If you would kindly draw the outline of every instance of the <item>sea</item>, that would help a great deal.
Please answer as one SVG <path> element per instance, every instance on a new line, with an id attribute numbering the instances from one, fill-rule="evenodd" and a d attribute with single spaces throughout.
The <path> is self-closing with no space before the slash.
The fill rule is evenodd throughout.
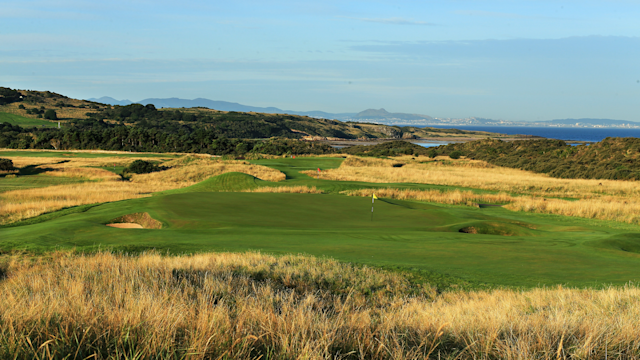
<path id="1" fill-rule="evenodd" d="M 518 127 L 500 126 L 452 126 L 430 125 L 427 127 L 444 128 L 453 128 L 463 130 L 492 132 L 513 135 L 519 134 L 522 135 L 531 135 L 540 136 L 546 138 L 563 140 L 568 141 L 593 142 L 598 142 L 608 137 L 640 137 L 640 129 L 614 128 L 589 128 L 567 127 L 530 127 L 522 126 Z M 416 144 L 427 147 L 446 145 L 448 142 L 416 142 Z M 419 126 L 423 128 L 428 126 Z"/>

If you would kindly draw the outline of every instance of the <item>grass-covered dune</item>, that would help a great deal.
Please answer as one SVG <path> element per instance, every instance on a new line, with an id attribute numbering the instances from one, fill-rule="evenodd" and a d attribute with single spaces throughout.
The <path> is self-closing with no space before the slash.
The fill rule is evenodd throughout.
<path id="1" fill-rule="evenodd" d="M 0 358 L 29 359 L 182 359 L 331 358 L 358 359 L 559 359 L 640 358 L 637 298 L 640 292 L 634 284 L 640 272 L 640 227 L 634 214 L 635 183 L 606 180 L 567 180 L 491 165 L 481 161 L 407 156 L 390 159 L 326 157 L 275 158 L 236 162 L 203 156 L 166 157 L 125 154 L 58 152 L 12 152 L 2 152 L 18 169 L 0 177 L 0 314 Z M 593 200 L 598 204 L 624 202 L 624 208 L 609 207 L 603 215 L 616 216 L 620 221 L 597 220 L 598 213 L 581 213 L 572 217 L 536 213 L 541 209 L 513 211 L 533 200 L 546 204 L 570 204 L 574 210 Z M 64 178 L 74 183 L 12 190 L 13 180 L 40 179 Z M 128 174 L 123 170 L 141 158 L 161 164 L 149 174 Z M 379 195 L 371 214 L 373 192 Z"/>
<path id="2" fill-rule="evenodd" d="M 522 291 L 501 290 L 436 294 L 431 287 L 415 283 L 403 275 L 326 259 L 290 255 L 278 257 L 256 253 L 224 253 L 183 256 L 162 256 L 156 253 L 127 256 L 102 252 L 91 255 L 56 252 L 35 260 L 17 256 L 0 258 L 0 357 L 6 359 L 426 359 L 633 359 L 640 355 L 638 320 L 640 309 L 636 304 L 640 291 L 635 285 L 601 291 L 551 288 Z"/>
<path id="3" fill-rule="evenodd" d="M 389 199 L 378 199 L 371 217 L 371 199 L 333 194 L 305 194 L 242 192 L 260 187 L 282 186 L 239 173 L 228 173 L 185 188 L 167 191 L 151 197 L 108 203 L 57 216 L 53 213 L 1 229 L 0 248 L 38 251 L 71 248 L 90 250 L 107 248 L 138 252 L 153 249 L 175 253 L 259 250 L 274 253 L 305 253 L 320 256 L 330 256 L 338 260 L 411 271 L 417 276 L 446 288 L 453 284 L 473 287 L 496 286 L 530 286 L 562 284 L 601 287 L 608 284 L 621 284 L 636 280 L 639 267 L 636 247 L 610 245 L 640 242 L 638 227 L 590 220 L 513 212 L 499 207 L 481 208 L 440 205 Z M 125 215 L 145 213 L 163 224 L 161 229 L 121 229 L 104 226 Z M 314 184 L 321 190 L 323 182 L 298 173 L 298 181 L 290 174 L 289 184 Z M 340 185 L 343 190 L 354 185 L 347 182 Z M 328 186 L 327 191 L 341 191 Z"/>
<path id="4" fill-rule="evenodd" d="M 640 138 L 607 138 L 599 142 L 587 145 L 571 146 L 563 141 L 546 139 L 542 140 L 521 140 L 508 142 L 494 139 L 487 139 L 457 144 L 451 144 L 438 147 L 437 154 L 448 155 L 456 151 L 471 159 L 482 160 L 496 165 L 544 173 L 554 177 L 565 178 L 627 180 L 640 180 Z"/>

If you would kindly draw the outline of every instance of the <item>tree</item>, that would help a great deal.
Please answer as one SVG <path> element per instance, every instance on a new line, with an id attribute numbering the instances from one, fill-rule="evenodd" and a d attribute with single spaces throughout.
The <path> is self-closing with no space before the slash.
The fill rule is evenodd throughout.
<path id="1" fill-rule="evenodd" d="M 453 159 L 458 159 L 460 158 L 462 154 L 461 152 L 456 150 L 456 151 L 451 152 L 449 155 L 450 158 Z"/>
<path id="2" fill-rule="evenodd" d="M 15 102 L 21 101 L 21 95 L 18 91 L 8 88 L 4 87 L 0 87 L 0 105 L 9 104 Z"/>
<path id="3" fill-rule="evenodd" d="M 140 174 L 149 173 L 160 170 L 156 164 L 147 161 L 141 160 L 136 160 L 130 164 L 127 168 L 126 171 L 131 173 Z"/>
<path id="4" fill-rule="evenodd" d="M 8 159 L 0 158 L 0 171 L 7 171 L 14 170 L 14 168 L 12 160 Z"/>
<path id="5" fill-rule="evenodd" d="M 50 120 L 58 120 L 56 111 L 52 109 L 47 109 L 44 114 L 44 118 Z"/>
<path id="6" fill-rule="evenodd" d="M 430 149 L 428 153 L 428 157 L 430 158 L 434 158 L 438 156 L 438 154 L 436 150 L 434 149 Z"/>

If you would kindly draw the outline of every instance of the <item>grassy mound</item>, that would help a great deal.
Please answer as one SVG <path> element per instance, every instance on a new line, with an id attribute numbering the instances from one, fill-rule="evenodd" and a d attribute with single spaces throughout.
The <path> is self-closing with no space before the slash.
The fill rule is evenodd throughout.
<path id="1" fill-rule="evenodd" d="M 507 236 L 531 236 L 535 234 L 529 229 L 525 227 L 511 223 L 490 221 L 486 221 L 484 222 L 477 222 L 463 226 L 458 229 L 459 233 L 492 235 Z"/>
<path id="2" fill-rule="evenodd" d="M 640 254 L 640 234 L 620 234 L 611 237 L 607 239 L 600 240 L 589 243 L 589 245 L 596 248 L 621 251 L 626 252 Z"/>
<path id="3" fill-rule="evenodd" d="M 243 191 L 242 190 L 257 188 L 259 183 L 268 183 L 248 174 L 237 172 L 230 172 L 212 177 L 194 185 L 185 188 L 164 192 L 161 194 L 177 194 L 195 192 Z"/>
<path id="4" fill-rule="evenodd" d="M 146 229 L 158 229 L 162 228 L 162 223 L 154 219 L 146 212 L 136 213 L 124 215 L 110 221 L 109 224 L 121 224 L 128 223 L 137 224 L 141 226 Z"/>

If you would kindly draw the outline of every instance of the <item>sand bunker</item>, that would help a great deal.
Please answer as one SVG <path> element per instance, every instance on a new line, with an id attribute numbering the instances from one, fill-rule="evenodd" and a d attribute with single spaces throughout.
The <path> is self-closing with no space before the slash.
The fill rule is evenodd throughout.
<path id="1" fill-rule="evenodd" d="M 117 228 L 130 229 L 143 229 L 143 226 L 139 224 L 135 223 L 112 223 L 110 224 L 106 224 L 106 226 Z"/>
<path id="2" fill-rule="evenodd" d="M 106 226 L 117 228 L 130 229 L 159 229 L 162 227 L 162 223 L 152 218 L 149 214 L 145 212 L 146 213 L 137 213 L 125 215 L 118 218 L 114 219 L 108 224 Z"/>

